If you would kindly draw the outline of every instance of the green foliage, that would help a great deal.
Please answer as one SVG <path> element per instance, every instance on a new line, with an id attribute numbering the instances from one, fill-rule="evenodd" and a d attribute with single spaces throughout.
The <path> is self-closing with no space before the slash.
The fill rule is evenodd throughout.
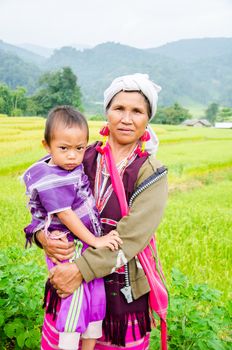
<path id="1" fill-rule="evenodd" d="M 69 67 L 65 67 L 53 73 L 45 73 L 40 79 L 39 83 L 41 87 L 39 91 L 33 96 L 33 100 L 37 107 L 37 113 L 41 115 L 46 115 L 50 109 L 58 105 L 71 105 L 81 110 L 82 109 L 81 98 L 81 93 L 80 88 L 77 84 L 77 78 Z"/>
<path id="2" fill-rule="evenodd" d="M 25 61 L 14 54 L 1 50 L 1 41 L 0 44 L 0 63 L 1 61 L 0 70 L 0 82 L 3 82 L 8 85 L 11 89 L 15 89 L 18 86 L 25 86 L 29 93 L 34 92 L 37 87 L 37 83 L 38 79 L 41 74 L 40 68 L 34 64 L 30 63 L 25 60 Z"/>
<path id="3" fill-rule="evenodd" d="M 209 287 L 205 284 L 194 284 L 184 275 L 178 269 L 172 269 L 172 277 L 168 316 L 168 339 L 169 349 L 174 350 L 227 350 L 231 349 L 232 343 L 232 332 L 231 328 L 232 320 L 232 301 L 228 302 L 228 304 L 223 306 L 220 300 L 220 292 Z M 152 332 L 150 349 L 155 350 L 160 349 L 159 344 L 159 329 L 156 329 Z"/>
<path id="4" fill-rule="evenodd" d="M 27 108 L 27 99 L 25 95 L 27 90 L 23 87 L 18 86 L 15 90 L 11 90 L 8 86 L 4 84 L 0 84 L 0 113 L 4 113 L 8 115 L 15 116 L 20 116 L 24 114 Z"/>
<path id="5" fill-rule="evenodd" d="M 12 96 L 13 110 L 21 110 L 22 116 L 25 111 L 26 111 L 27 107 L 27 101 L 26 94 L 27 90 L 23 87 L 19 86 L 18 85 L 16 89 L 12 91 Z M 19 114 L 13 114 L 16 115 L 21 115 Z"/>
<path id="6" fill-rule="evenodd" d="M 157 124 L 164 124 L 175 125 L 179 124 L 185 120 L 187 119 L 191 119 L 191 115 L 188 110 L 184 108 L 177 103 L 173 104 L 175 105 L 168 107 L 164 108 L 158 108 L 157 112 L 154 119 L 152 121 Z"/>
<path id="7" fill-rule="evenodd" d="M 214 123 L 216 121 L 219 109 L 219 107 L 217 103 L 211 103 L 208 107 L 205 112 L 205 117 L 209 122 Z"/>
<path id="8" fill-rule="evenodd" d="M 223 107 L 225 108 L 222 108 L 219 112 L 217 119 L 217 121 L 232 121 L 232 108 L 228 107 Z"/>
<path id="9" fill-rule="evenodd" d="M 7 85 L 3 84 L 1 84 L 0 87 L 0 113 L 7 114 L 8 116 L 11 112 L 12 108 L 12 98 L 11 91 Z"/>
<path id="10" fill-rule="evenodd" d="M 38 111 L 38 106 L 36 102 L 33 98 L 34 97 L 28 97 L 27 100 L 27 105 L 25 115 L 30 116 L 35 116 L 39 114 Z"/>
<path id="11" fill-rule="evenodd" d="M 206 284 L 194 284 L 184 275 L 178 269 L 172 269 L 172 279 L 170 285 L 170 300 L 168 314 L 168 338 L 169 348 L 173 350 L 199 350 L 229 350 L 232 343 L 232 333 L 230 328 L 232 320 L 232 304 L 230 301 L 224 306 L 220 300 L 221 292 L 208 287 Z M 0 258 L 1 273 L 0 286 L 0 346 L 2 349 L 10 347 L 15 349 L 34 350 L 39 349 L 41 334 L 41 327 L 43 320 L 43 311 L 41 307 L 43 295 L 43 288 L 46 274 L 45 269 L 37 265 L 31 257 L 31 249 L 25 250 L 13 247 L 1 251 Z M 152 332 L 150 349 L 154 350 L 159 349 L 159 327 Z"/>
<path id="12" fill-rule="evenodd" d="M 95 115 L 91 115 L 88 119 L 88 120 L 93 121 L 105 121 L 106 118 L 101 114 L 97 114 Z"/>
<path id="13" fill-rule="evenodd" d="M 45 274 L 43 269 L 39 268 L 35 262 L 30 259 L 30 252 L 14 247 L 4 250 L 0 252 L 0 263 L 1 269 L 0 278 L 0 348 L 4 350 L 4 346 L 12 346 L 9 348 L 34 350 L 39 349 L 40 339 L 40 331 L 43 319 L 42 301 L 44 280 Z"/>

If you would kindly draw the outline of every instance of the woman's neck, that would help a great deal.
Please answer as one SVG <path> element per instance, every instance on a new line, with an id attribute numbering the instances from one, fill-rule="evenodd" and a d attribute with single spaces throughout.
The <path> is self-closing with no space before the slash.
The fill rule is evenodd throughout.
<path id="1" fill-rule="evenodd" d="M 111 139 L 109 137 L 109 144 L 111 147 L 112 153 L 116 164 L 123 160 L 123 159 L 127 157 L 131 154 L 134 149 L 136 145 L 136 143 L 130 144 L 119 144 Z"/>

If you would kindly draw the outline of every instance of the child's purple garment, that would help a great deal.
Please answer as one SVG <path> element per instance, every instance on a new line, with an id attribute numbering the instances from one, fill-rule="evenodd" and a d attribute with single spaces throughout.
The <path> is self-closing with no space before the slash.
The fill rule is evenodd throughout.
<path id="1" fill-rule="evenodd" d="M 29 205 L 32 216 L 32 221 L 25 229 L 27 240 L 30 241 L 32 234 L 47 225 L 48 231 L 58 230 L 67 233 L 68 240 L 72 241 L 77 239 L 59 220 L 55 213 L 63 211 L 66 209 L 72 209 L 90 231 L 96 236 L 100 236 L 101 234 L 99 215 L 95 206 L 95 201 L 90 188 L 88 179 L 84 172 L 82 164 L 71 171 L 67 171 L 57 166 L 50 165 L 46 162 L 50 159 L 47 157 L 31 166 L 24 174 L 24 180 L 29 198 Z M 57 331 L 71 333 L 75 332 L 83 334 L 87 330 L 89 323 L 95 323 L 99 325 L 99 321 L 102 321 L 105 315 L 105 296 L 104 283 L 102 279 L 96 279 L 89 283 L 83 282 L 81 286 L 68 298 L 62 299 L 60 309 L 57 316 L 56 323 Z M 87 248 L 87 244 L 78 240 L 76 247 L 76 258 Z M 50 270 L 54 265 L 51 260 L 47 257 L 47 265 Z"/>

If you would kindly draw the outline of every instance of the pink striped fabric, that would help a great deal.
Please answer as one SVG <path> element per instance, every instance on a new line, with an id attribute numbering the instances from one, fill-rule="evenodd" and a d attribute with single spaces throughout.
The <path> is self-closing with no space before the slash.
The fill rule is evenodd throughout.
<path id="1" fill-rule="evenodd" d="M 98 340 L 96 346 L 95 345 L 95 350 L 109 350 L 120 349 L 141 350 L 148 350 L 149 348 L 150 333 L 147 333 L 145 337 L 141 338 L 139 328 L 137 323 L 135 320 L 135 326 L 134 324 L 135 330 L 136 339 L 135 341 L 133 336 L 132 329 L 132 323 L 129 318 L 128 325 L 126 336 L 126 343 L 125 347 L 120 347 L 104 341 L 104 337 Z"/>
<path id="2" fill-rule="evenodd" d="M 120 347 L 104 341 L 104 337 L 98 340 L 94 350 L 112 350 L 116 349 L 121 350 L 125 349 L 134 350 L 149 350 L 149 342 L 150 336 L 149 332 L 145 337 L 141 338 L 140 336 L 139 327 L 135 321 L 135 330 L 136 340 L 134 340 L 132 330 L 132 324 L 129 319 L 128 326 L 126 337 L 126 343 L 125 347 Z M 46 313 L 44 320 L 43 328 L 42 331 L 41 350 L 50 350 L 59 349 L 58 344 L 59 340 L 59 336 L 58 332 L 55 328 L 55 321 L 53 321 L 52 316 Z M 79 349 L 81 349 L 81 343 Z"/>
<path id="3" fill-rule="evenodd" d="M 52 319 L 53 315 L 47 314 L 45 314 L 45 316 L 42 330 L 41 349 L 42 350 L 49 350 L 60 349 L 58 348 L 59 338 L 59 334 L 55 327 L 55 323 L 57 323 Z"/>
<path id="4" fill-rule="evenodd" d="M 157 254 L 155 237 L 152 238 L 148 246 L 141 252 L 138 255 L 139 260 L 143 268 L 148 280 L 151 290 L 149 294 L 149 299 L 151 310 L 152 310 L 159 315 L 161 322 L 161 350 L 167 350 L 167 327 L 166 318 L 168 303 L 168 295 L 166 287 L 164 282 L 164 278 L 161 266 Z M 129 209 L 126 199 L 125 190 L 123 185 L 122 180 L 119 174 L 114 160 L 111 151 L 109 143 L 107 143 L 104 149 L 104 153 L 113 188 L 118 198 L 120 206 L 122 217 L 128 215 Z"/>

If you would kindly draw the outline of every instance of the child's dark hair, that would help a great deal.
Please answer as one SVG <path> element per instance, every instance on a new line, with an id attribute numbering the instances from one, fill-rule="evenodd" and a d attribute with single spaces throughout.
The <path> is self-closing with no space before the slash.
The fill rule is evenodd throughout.
<path id="1" fill-rule="evenodd" d="M 69 127 L 77 126 L 82 129 L 86 129 L 87 137 L 87 142 L 89 138 L 89 130 L 87 122 L 85 117 L 78 111 L 73 108 L 74 107 L 63 105 L 65 106 L 58 106 L 52 109 L 49 113 L 46 122 L 44 134 L 44 139 L 49 146 L 52 139 L 55 128 L 59 123 L 61 123 L 66 127 L 71 128 Z"/>

